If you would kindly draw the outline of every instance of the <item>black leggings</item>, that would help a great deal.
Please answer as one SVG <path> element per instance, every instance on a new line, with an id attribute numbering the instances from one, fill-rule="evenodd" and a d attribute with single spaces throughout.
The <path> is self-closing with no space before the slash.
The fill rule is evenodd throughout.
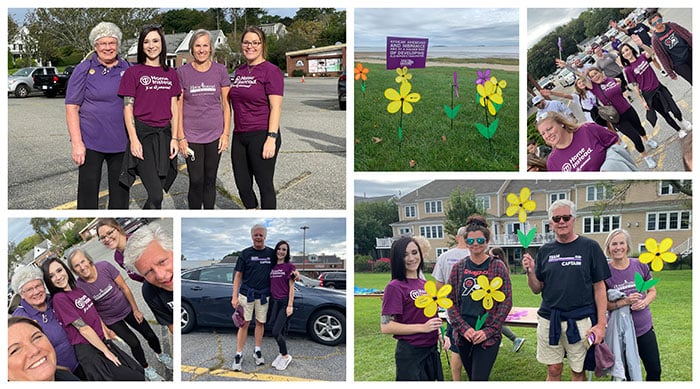
<path id="1" fill-rule="evenodd" d="M 658 345 L 654 329 L 652 329 L 637 338 L 638 351 L 646 371 L 646 381 L 660 381 L 661 375 L 661 366 Z"/>
<path id="2" fill-rule="evenodd" d="M 620 114 L 620 119 L 618 123 L 614 125 L 617 129 L 631 140 L 633 141 L 635 148 L 639 153 L 643 153 L 645 150 L 645 146 L 642 137 L 647 135 L 639 117 L 633 107 L 631 107 L 626 111 Z"/>
<path id="3" fill-rule="evenodd" d="M 263 145 L 268 137 L 266 130 L 249 132 L 234 132 L 231 151 L 232 166 L 236 185 L 245 209 L 256 209 L 259 204 L 253 189 L 253 177 L 258 186 L 260 194 L 260 209 L 276 209 L 276 194 L 274 186 L 274 178 L 275 166 L 281 143 L 281 135 L 278 131 L 276 142 L 276 149 L 274 157 L 270 159 L 262 159 Z"/>
<path id="4" fill-rule="evenodd" d="M 144 317 L 141 323 L 138 323 L 132 312 L 123 319 L 107 326 L 129 345 L 132 354 L 139 363 L 144 368 L 148 367 L 148 363 L 146 359 L 144 351 L 137 336 L 131 331 L 130 326 L 139 332 L 147 341 L 151 349 L 157 354 L 161 354 L 162 352 L 160 341 Z"/>
<path id="5" fill-rule="evenodd" d="M 459 354 L 468 377 L 470 381 L 488 381 L 492 369 L 499 351 L 500 342 L 497 343 L 484 349 L 481 344 L 475 345 L 463 339 L 459 347 Z"/>
<path id="6" fill-rule="evenodd" d="M 678 65 L 674 64 L 674 69 L 673 69 L 676 73 L 687 81 L 692 85 L 692 50 L 690 50 L 688 54 L 687 61 L 682 64 Z"/>
<path id="7" fill-rule="evenodd" d="M 287 355 L 288 353 L 285 336 L 286 336 L 288 319 L 286 312 L 286 310 L 288 303 L 288 298 L 280 299 L 276 299 L 272 298 L 270 309 L 270 320 L 273 324 L 272 335 L 275 339 L 279 347 L 280 354 Z"/>
<path id="8" fill-rule="evenodd" d="M 186 160 L 189 178 L 188 205 L 190 209 L 214 209 L 216 194 L 216 187 L 217 173 L 221 155 L 218 151 L 219 139 L 206 144 L 196 143 L 189 143 L 189 147 L 194 151 L 194 161 L 188 156 Z"/>
<path id="9" fill-rule="evenodd" d="M 84 164 L 79 167 L 77 202 L 77 209 L 98 209 L 98 197 L 102 171 L 103 162 L 106 161 L 107 165 L 107 170 L 109 194 L 109 198 L 108 209 L 128 209 L 129 199 L 129 188 L 120 184 L 119 180 L 124 156 L 124 152 L 118 153 L 104 153 L 88 149 L 86 149 L 85 160 Z"/>

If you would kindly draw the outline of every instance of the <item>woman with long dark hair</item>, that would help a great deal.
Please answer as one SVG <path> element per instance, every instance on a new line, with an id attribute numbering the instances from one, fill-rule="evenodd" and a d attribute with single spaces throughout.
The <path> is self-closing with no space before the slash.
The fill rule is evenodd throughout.
<path id="1" fill-rule="evenodd" d="M 278 370 L 285 370 L 292 360 L 292 356 L 288 353 L 285 335 L 288 319 L 293 314 L 295 267 L 290 261 L 290 250 L 289 245 L 286 241 L 282 240 L 275 245 L 276 261 L 270 273 L 270 290 L 272 298 L 270 309 L 270 321 L 273 325 L 272 335 L 278 344 L 280 353 L 271 365 Z"/>

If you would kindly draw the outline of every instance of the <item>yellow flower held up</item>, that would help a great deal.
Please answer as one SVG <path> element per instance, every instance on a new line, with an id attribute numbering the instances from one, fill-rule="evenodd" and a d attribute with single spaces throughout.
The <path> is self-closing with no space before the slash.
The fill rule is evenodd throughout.
<path id="1" fill-rule="evenodd" d="M 434 316 L 437 312 L 438 306 L 447 309 L 453 306 L 453 301 L 447 298 L 453 287 L 449 284 L 444 284 L 438 291 L 434 281 L 427 281 L 424 286 L 426 294 L 418 297 L 415 301 L 416 307 L 424 309 L 424 315 L 429 318 Z"/>
<path id="2" fill-rule="evenodd" d="M 396 84 L 397 83 L 404 83 L 409 82 L 410 79 L 411 81 L 412 76 L 409 72 L 408 74 L 408 68 L 405 66 L 401 68 L 396 68 L 396 71 L 398 75 L 395 79 Z"/>
<path id="3" fill-rule="evenodd" d="M 527 213 L 535 210 L 536 206 L 535 201 L 530 199 L 530 195 L 531 193 L 529 188 L 523 187 L 520 192 L 520 195 L 518 196 L 513 193 L 507 194 L 507 200 L 510 205 L 506 209 L 506 216 L 512 216 L 518 212 L 518 218 L 521 223 L 525 222 L 527 217 Z"/>
<path id="4" fill-rule="evenodd" d="M 671 247 L 673 243 L 672 238 L 664 238 L 659 245 L 656 240 L 652 238 L 648 238 L 645 242 L 647 252 L 640 254 L 639 258 L 640 262 L 646 264 L 651 263 L 651 268 L 654 272 L 663 270 L 664 262 L 671 263 L 675 262 L 677 258 L 676 254 L 668 251 Z"/>
<path id="5" fill-rule="evenodd" d="M 504 301 L 506 297 L 505 293 L 499 290 L 503 285 L 503 281 L 501 277 L 494 277 L 489 284 L 488 278 L 484 275 L 480 275 L 477 279 L 477 283 L 479 288 L 472 292 L 471 296 L 474 301 L 482 300 L 482 302 L 484 309 L 488 310 L 492 309 L 494 304 L 493 300 L 500 302 Z"/>
<path id="6" fill-rule="evenodd" d="M 503 98 L 499 88 L 499 90 L 497 90 L 498 85 L 491 80 L 489 80 L 481 84 L 476 85 L 477 92 L 480 96 L 479 102 L 482 107 L 487 107 L 490 114 L 495 116 L 496 112 L 496 108 L 493 104 L 499 104 L 499 105 L 503 103 Z"/>
<path id="7" fill-rule="evenodd" d="M 405 82 L 400 85 L 399 92 L 392 88 L 385 89 L 384 96 L 391 101 L 387 107 L 387 111 L 392 114 L 398 112 L 401 108 L 405 114 L 409 114 L 414 110 L 411 104 L 420 101 L 420 94 L 416 93 L 411 93 L 411 85 L 409 82 Z"/>

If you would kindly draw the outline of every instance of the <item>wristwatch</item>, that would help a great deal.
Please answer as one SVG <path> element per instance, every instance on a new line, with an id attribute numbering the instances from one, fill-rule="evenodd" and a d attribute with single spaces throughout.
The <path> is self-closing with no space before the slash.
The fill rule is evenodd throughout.
<path id="1" fill-rule="evenodd" d="M 267 136 L 272 138 L 276 138 L 278 137 L 278 133 L 276 132 L 269 132 L 268 131 Z"/>

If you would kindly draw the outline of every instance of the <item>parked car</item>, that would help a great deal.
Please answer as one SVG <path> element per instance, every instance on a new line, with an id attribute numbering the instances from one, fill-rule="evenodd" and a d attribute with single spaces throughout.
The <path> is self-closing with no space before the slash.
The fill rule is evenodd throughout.
<path id="1" fill-rule="evenodd" d="M 182 271 L 181 280 L 181 333 L 188 333 L 198 326 L 225 327 L 233 327 L 231 299 L 235 264 L 217 264 Z M 306 334 L 314 341 L 326 345 L 338 345 L 346 340 L 346 296 L 344 292 L 330 290 L 322 288 L 307 287 L 299 282 L 295 282 L 294 313 L 289 319 L 289 331 Z M 268 327 L 272 324 L 268 322 Z"/>
<path id="2" fill-rule="evenodd" d="M 320 286 L 332 289 L 346 289 L 346 272 L 326 272 L 319 275 Z"/>
<path id="3" fill-rule="evenodd" d="M 54 98 L 59 94 L 64 94 L 66 91 L 69 79 L 75 67 L 73 66 L 69 66 L 64 69 L 63 73 L 57 74 L 37 74 L 33 76 L 34 85 L 33 86 L 35 90 L 42 91 L 46 97 Z"/>
<path id="4" fill-rule="evenodd" d="M 34 88 L 34 76 L 39 75 L 53 75 L 57 73 L 56 67 L 26 67 L 18 70 L 13 74 L 8 76 L 8 94 L 14 94 L 15 97 L 22 98 L 29 96 Z"/>
<path id="5" fill-rule="evenodd" d="M 565 69 L 560 72 L 558 79 L 559 82 L 562 87 L 567 87 L 573 85 L 575 82 L 576 78 L 575 74 L 568 70 L 569 69 Z"/>
<path id="6" fill-rule="evenodd" d="M 539 86 L 544 89 L 548 89 L 549 90 L 554 89 L 555 85 L 551 77 L 549 76 L 545 76 L 538 81 Z"/>
<path id="7" fill-rule="evenodd" d="M 338 95 L 339 109 L 342 110 L 346 110 L 346 74 L 345 69 L 340 76 L 338 80 L 338 85 L 337 89 L 338 91 Z"/>

